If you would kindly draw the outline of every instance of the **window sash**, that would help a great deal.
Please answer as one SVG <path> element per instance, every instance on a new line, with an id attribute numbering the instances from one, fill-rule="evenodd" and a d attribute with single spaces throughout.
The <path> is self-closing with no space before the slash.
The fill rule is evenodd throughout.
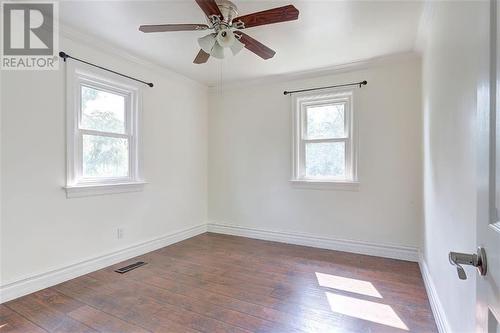
<path id="1" fill-rule="evenodd" d="M 350 120 L 350 116 L 348 111 L 349 105 L 348 101 L 344 101 L 344 99 L 338 100 L 337 98 L 332 100 L 321 101 L 306 103 L 302 104 L 301 109 L 301 132 L 300 130 L 302 140 L 317 140 L 315 139 L 309 139 L 307 131 L 308 125 L 307 118 L 308 107 L 317 107 L 335 105 L 344 105 L 344 138 L 348 138 L 350 131 L 349 124 Z M 320 138 L 323 139 L 330 139 L 343 138 L 341 137 L 335 137 L 330 137 Z"/>
<path id="2" fill-rule="evenodd" d="M 99 134 L 91 133 L 86 133 L 89 131 L 79 131 L 77 139 L 77 144 L 76 169 L 77 177 L 76 175 L 76 180 L 78 184 L 87 184 L 110 183 L 114 183 L 129 182 L 134 180 L 134 164 L 132 152 L 132 139 L 128 136 L 124 136 L 106 135 L 110 133 Z M 127 140 L 128 148 L 128 175 L 120 177 L 87 177 L 83 176 L 83 135 L 93 135 L 97 136 L 119 138 L 123 138 Z"/>
<path id="3" fill-rule="evenodd" d="M 132 132 L 132 105 L 131 101 L 132 97 L 130 92 L 117 88 L 111 87 L 108 85 L 101 84 L 90 80 L 80 79 L 77 85 L 78 93 L 76 94 L 77 100 L 76 99 L 77 111 L 77 129 L 84 131 L 94 131 L 103 133 L 116 134 L 121 134 L 119 133 L 104 131 L 99 131 L 86 129 L 82 127 L 83 110 L 82 109 L 82 87 L 86 87 L 92 89 L 101 91 L 121 96 L 124 98 L 125 107 L 124 112 L 124 134 L 131 136 Z"/>
<path id="4" fill-rule="evenodd" d="M 352 179 L 351 160 L 351 140 L 347 138 L 336 138 L 338 139 L 304 140 L 300 140 L 299 154 L 303 157 L 299 159 L 299 178 L 305 180 L 312 179 L 322 179 L 339 180 Z M 331 143 L 340 142 L 344 142 L 345 152 L 344 164 L 345 170 L 345 177 L 338 177 L 326 176 L 322 177 L 320 176 L 316 177 L 306 176 L 306 159 L 305 148 L 307 143 Z"/>

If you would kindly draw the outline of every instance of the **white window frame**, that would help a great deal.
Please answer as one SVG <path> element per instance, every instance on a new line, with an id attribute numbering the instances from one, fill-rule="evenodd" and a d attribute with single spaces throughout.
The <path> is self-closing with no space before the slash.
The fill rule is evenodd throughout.
<path id="1" fill-rule="evenodd" d="M 66 66 L 67 128 L 66 138 L 67 142 L 67 177 L 65 189 L 68 197 L 76 197 L 138 191 L 142 190 L 145 183 L 142 173 L 142 161 L 140 153 L 141 142 L 140 137 L 141 92 L 140 87 L 122 78 L 115 74 L 99 71 L 87 65 L 68 61 Z M 129 161 L 128 176 L 112 178 L 85 178 L 82 171 L 83 163 L 83 134 L 87 134 L 127 139 L 129 146 Z M 125 100 L 125 130 L 124 134 L 85 129 L 79 128 L 82 117 L 81 102 L 81 86 L 85 86 L 123 96 Z"/>
<path id="2" fill-rule="evenodd" d="M 293 172 L 291 181 L 294 186 L 300 188 L 327 189 L 350 190 L 358 190 L 359 184 L 357 170 L 357 129 L 353 103 L 354 95 L 354 90 L 330 90 L 321 92 L 310 92 L 293 95 L 292 99 L 293 121 L 292 125 L 293 131 Z M 307 142 L 345 142 L 345 164 L 346 176 L 341 178 L 325 177 L 306 177 L 305 172 L 305 146 Z M 307 107 L 314 106 L 330 105 L 331 104 L 344 104 L 345 120 L 345 130 L 346 136 L 342 138 L 316 139 L 309 139 L 305 137 L 307 125 L 306 113 Z"/>

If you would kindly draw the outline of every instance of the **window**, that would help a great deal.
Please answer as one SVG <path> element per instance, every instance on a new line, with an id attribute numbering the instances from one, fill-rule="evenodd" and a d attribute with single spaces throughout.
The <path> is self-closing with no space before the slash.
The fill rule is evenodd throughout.
<path id="1" fill-rule="evenodd" d="M 294 149 L 293 166 L 294 172 L 292 181 L 296 184 L 345 189 L 354 189 L 357 185 L 356 162 L 356 144 L 354 138 L 353 92 L 349 91 L 324 93 L 304 94 L 294 97 L 294 125 Z"/>
<path id="2" fill-rule="evenodd" d="M 67 145 L 68 171 L 66 189 L 68 197 L 98 194 L 102 194 L 140 190 L 144 184 L 140 172 L 138 124 L 139 120 L 140 104 L 139 88 L 118 78 L 111 74 L 96 72 L 86 66 L 69 62 L 67 69 Z"/>

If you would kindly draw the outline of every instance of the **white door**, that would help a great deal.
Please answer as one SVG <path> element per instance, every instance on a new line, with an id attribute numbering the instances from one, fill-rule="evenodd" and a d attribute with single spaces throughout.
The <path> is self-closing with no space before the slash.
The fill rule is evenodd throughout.
<path id="1" fill-rule="evenodd" d="M 497 0 L 491 0 L 490 23 L 490 53 L 489 90 L 486 83 L 485 91 L 489 91 L 482 103 L 481 94 L 478 99 L 478 116 L 480 127 L 478 134 L 479 143 L 478 166 L 479 188 L 477 230 L 477 245 L 482 247 L 486 250 L 487 266 L 486 276 L 477 276 L 477 332 L 500 333 L 500 63 L 499 59 L 500 51 L 500 23 L 500 7 Z"/>

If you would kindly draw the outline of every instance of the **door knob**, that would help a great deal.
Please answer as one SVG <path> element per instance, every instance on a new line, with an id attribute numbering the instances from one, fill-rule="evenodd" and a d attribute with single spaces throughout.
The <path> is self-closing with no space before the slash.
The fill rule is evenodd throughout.
<path id="1" fill-rule="evenodd" d="M 465 271 L 461 265 L 470 265 L 476 267 L 478 271 L 482 276 L 486 275 L 487 270 L 487 266 L 486 253 L 483 247 L 478 247 L 477 254 L 469 254 L 453 252 L 449 252 L 449 261 L 452 265 L 456 267 L 458 275 L 461 280 L 466 280 L 467 278 Z"/>

